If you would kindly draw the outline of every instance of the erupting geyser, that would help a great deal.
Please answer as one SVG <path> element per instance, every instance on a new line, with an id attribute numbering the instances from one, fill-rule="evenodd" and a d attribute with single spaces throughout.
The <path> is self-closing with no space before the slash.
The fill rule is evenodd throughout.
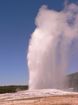
<path id="1" fill-rule="evenodd" d="M 27 58 L 28 57 L 29 76 L 29 88 L 32 89 L 52 88 L 57 88 L 62 89 L 66 87 L 66 79 L 67 69 L 69 61 L 69 56 L 70 46 L 73 40 L 77 37 L 78 33 L 78 6 L 75 4 L 69 4 L 69 5 L 65 7 L 65 9 L 59 12 L 51 10 L 49 10 L 46 6 L 42 6 L 40 9 L 38 14 L 36 18 L 36 28 L 31 37 L 29 47 L 28 54 Z"/>

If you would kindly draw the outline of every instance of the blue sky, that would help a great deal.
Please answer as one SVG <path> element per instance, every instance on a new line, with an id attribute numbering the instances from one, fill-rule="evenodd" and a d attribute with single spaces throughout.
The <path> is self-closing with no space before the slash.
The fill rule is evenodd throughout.
<path id="1" fill-rule="evenodd" d="M 0 0 L 0 85 L 4 85 L 23 84 L 27 84 L 28 82 L 28 74 L 27 61 L 26 57 L 28 45 L 28 42 L 32 32 L 33 32 L 35 28 L 35 23 L 34 25 L 35 18 L 40 7 L 45 4 L 51 9 L 57 10 L 58 11 L 64 8 L 64 0 Z M 75 2 L 78 0 L 68 0 L 71 2 Z M 74 68 L 74 67 L 75 66 L 71 67 Z"/>

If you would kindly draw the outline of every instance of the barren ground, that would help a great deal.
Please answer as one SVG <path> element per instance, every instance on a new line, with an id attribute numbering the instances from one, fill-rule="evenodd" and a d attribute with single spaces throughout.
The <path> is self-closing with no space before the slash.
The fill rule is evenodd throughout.
<path id="1" fill-rule="evenodd" d="M 3 99 L 5 100 L 0 100 L 0 105 L 78 105 L 78 95 L 63 95 L 59 96 L 55 96 L 45 97 L 31 98 L 28 99 L 22 98 L 19 100 L 20 99 L 16 100 L 18 99 L 14 100 L 7 100 Z"/>

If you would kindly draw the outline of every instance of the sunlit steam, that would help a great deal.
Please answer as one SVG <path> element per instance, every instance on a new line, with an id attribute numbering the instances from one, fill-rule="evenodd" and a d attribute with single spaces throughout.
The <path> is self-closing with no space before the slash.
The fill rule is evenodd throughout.
<path id="1" fill-rule="evenodd" d="M 65 88 L 67 84 L 66 81 L 67 68 L 69 63 L 69 56 L 70 46 L 72 42 L 73 39 L 77 37 L 78 31 L 78 6 L 75 4 L 69 4 L 69 5 L 65 7 L 65 9 L 59 12 L 51 10 L 49 10 L 46 6 L 42 6 L 40 9 L 38 14 L 36 18 L 36 28 L 31 37 L 29 47 L 28 54 L 28 58 L 29 76 L 29 88 L 32 89 L 52 88 L 57 88 L 61 89 Z"/>

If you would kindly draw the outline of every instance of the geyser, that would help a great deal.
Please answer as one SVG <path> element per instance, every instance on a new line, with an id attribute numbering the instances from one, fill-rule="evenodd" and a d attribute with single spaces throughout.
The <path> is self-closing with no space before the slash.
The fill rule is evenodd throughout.
<path id="1" fill-rule="evenodd" d="M 52 88 L 57 88 L 61 89 L 65 88 L 67 84 L 66 82 L 66 78 L 67 70 L 69 62 L 69 57 L 70 47 L 73 40 L 77 37 L 78 31 L 78 6 L 75 4 L 69 4 L 69 5 L 65 7 L 65 9 L 59 12 L 51 10 L 49 10 L 46 6 L 42 6 L 40 9 L 38 14 L 36 18 L 36 28 L 31 37 L 29 45 L 28 56 L 27 55 L 28 59 L 29 75 L 29 88 L 32 89 Z"/>

